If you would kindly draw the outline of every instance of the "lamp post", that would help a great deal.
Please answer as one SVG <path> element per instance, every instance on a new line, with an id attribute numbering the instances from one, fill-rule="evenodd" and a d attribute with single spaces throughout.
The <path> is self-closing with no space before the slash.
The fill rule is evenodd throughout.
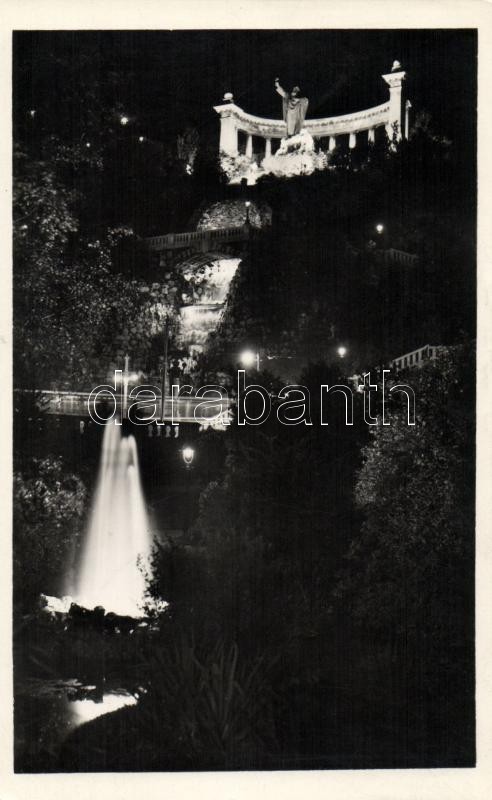
<path id="1" fill-rule="evenodd" d="M 127 416 L 128 397 L 129 375 L 129 356 L 127 353 L 124 360 L 123 385 L 123 398 L 122 419 Z"/>
<path id="2" fill-rule="evenodd" d="M 259 371 L 259 367 L 260 359 L 258 352 L 254 352 L 250 350 L 246 350 L 241 354 L 240 359 L 241 363 L 247 368 L 253 366 L 254 363 L 256 366 L 256 370 Z"/>
<path id="3" fill-rule="evenodd" d="M 161 390 L 161 421 L 164 421 L 165 417 L 165 406 L 168 378 L 168 358 L 169 336 L 169 317 L 166 315 L 164 335 L 164 359 L 162 375 Z"/>
<path id="4" fill-rule="evenodd" d="M 192 504 L 191 499 L 191 474 L 193 459 L 194 461 L 195 452 L 193 448 L 189 446 L 185 446 L 182 450 L 182 456 L 187 476 L 186 479 L 186 498 L 184 512 L 183 530 L 186 532 L 190 526 L 191 512 L 192 514 L 191 508 Z"/>
<path id="5" fill-rule="evenodd" d="M 382 234 L 384 230 L 384 225 L 381 223 L 377 223 L 379 224 L 376 224 L 375 228 L 378 234 L 380 235 Z"/>
<path id="6" fill-rule="evenodd" d="M 249 225 L 250 223 L 250 209 L 251 203 L 250 201 L 246 201 L 245 203 L 246 211 L 246 224 Z"/>
<path id="7" fill-rule="evenodd" d="M 342 358 L 344 358 L 347 353 L 347 349 L 346 347 L 342 345 L 337 348 L 337 352 L 339 357 Z"/>

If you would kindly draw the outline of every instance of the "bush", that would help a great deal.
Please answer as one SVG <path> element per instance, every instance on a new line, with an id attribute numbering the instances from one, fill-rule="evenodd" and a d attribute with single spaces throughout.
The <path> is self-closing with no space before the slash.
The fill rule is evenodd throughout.
<path id="1" fill-rule="evenodd" d="M 241 658 L 237 644 L 228 645 L 220 638 L 210 650 L 197 647 L 191 636 L 180 635 L 171 647 L 164 647 L 157 651 L 151 662 L 150 679 L 151 689 L 139 706 L 144 726 L 152 738 L 159 727 L 165 746 L 172 748 L 179 764 L 190 768 L 237 768 L 257 763 L 262 753 L 276 750 L 276 740 L 271 710 L 273 694 L 269 681 L 273 660 L 269 662 L 264 659 L 246 660 Z"/>

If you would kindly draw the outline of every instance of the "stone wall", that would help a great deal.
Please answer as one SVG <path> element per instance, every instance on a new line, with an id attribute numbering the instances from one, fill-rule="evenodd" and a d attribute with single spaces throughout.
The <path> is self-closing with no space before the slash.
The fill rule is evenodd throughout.
<path id="1" fill-rule="evenodd" d="M 223 228 L 240 226 L 246 222 L 247 212 L 244 200 L 230 200 L 225 202 L 217 202 L 208 207 L 203 213 L 198 222 L 197 226 L 197 230 L 202 230 Z M 249 210 L 249 220 L 252 226 L 259 228 L 271 225 L 272 217 L 272 211 L 266 203 L 256 201 L 252 201 Z"/>

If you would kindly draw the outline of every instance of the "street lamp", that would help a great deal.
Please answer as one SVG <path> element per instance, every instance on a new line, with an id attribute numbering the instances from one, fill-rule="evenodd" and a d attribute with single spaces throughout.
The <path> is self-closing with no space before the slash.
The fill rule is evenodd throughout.
<path id="1" fill-rule="evenodd" d="M 195 452 L 193 448 L 189 446 L 183 448 L 182 453 L 183 460 L 187 468 L 190 468 L 192 463 L 194 459 Z"/>
<path id="2" fill-rule="evenodd" d="M 128 125 L 129 119 L 126 115 L 122 115 L 120 118 L 120 124 L 124 126 Z"/>
<path id="3" fill-rule="evenodd" d="M 340 358 L 344 358 L 347 352 L 347 348 L 344 346 L 340 346 L 339 348 L 338 346 L 337 352 Z"/>
<path id="4" fill-rule="evenodd" d="M 245 203 L 246 211 L 246 224 L 249 224 L 250 222 L 250 209 L 251 203 L 250 201 L 246 201 Z"/>
<path id="5" fill-rule="evenodd" d="M 256 370 L 259 371 L 259 354 L 257 351 L 256 353 L 250 350 L 246 350 L 241 354 L 240 359 L 241 363 L 246 367 L 250 367 L 256 364 Z"/>
<path id="6" fill-rule="evenodd" d="M 375 226 L 378 234 L 382 234 L 384 230 L 384 225 L 380 223 L 379 223 Z"/>

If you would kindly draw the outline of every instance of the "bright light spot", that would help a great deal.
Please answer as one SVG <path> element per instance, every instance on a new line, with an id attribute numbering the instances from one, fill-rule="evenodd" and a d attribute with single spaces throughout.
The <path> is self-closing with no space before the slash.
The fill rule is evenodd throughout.
<path id="1" fill-rule="evenodd" d="M 91 147 L 91 143 L 89 142 L 86 143 L 86 148 L 90 148 Z"/>
<path id="2" fill-rule="evenodd" d="M 143 143 L 145 139 L 145 137 L 143 136 L 139 136 L 138 141 L 141 143 Z"/>
<path id="3" fill-rule="evenodd" d="M 245 204 L 245 205 L 248 209 L 251 205 L 251 202 L 250 201 L 246 201 Z"/>
<path id="4" fill-rule="evenodd" d="M 139 474 L 137 445 L 134 436 L 123 437 L 119 426 L 113 422 L 105 426 L 103 440 L 99 476 L 90 514 L 74 588 L 71 592 L 76 602 L 89 610 L 99 605 L 118 614 L 139 617 L 146 589 L 145 577 L 139 567 L 139 563 L 144 566 L 151 551 L 152 539 L 148 517 Z"/>
<path id="5" fill-rule="evenodd" d="M 182 453 L 183 459 L 186 465 L 190 465 L 192 462 L 194 458 L 194 449 L 190 447 L 187 447 L 183 448 Z"/>
<path id="6" fill-rule="evenodd" d="M 121 375 L 116 373 L 111 373 L 110 377 L 114 379 L 116 383 L 119 383 L 127 381 L 130 383 L 137 383 L 142 377 L 142 373 L 132 372 L 127 372 L 127 374 L 123 370 Z"/>
<path id="7" fill-rule="evenodd" d="M 103 715 L 117 710 L 126 706 L 133 706 L 137 704 L 136 697 L 129 695 L 108 693 L 103 695 L 101 702 L 95 702 L 89 698 L 80 700 L 70 701 L 69 708 L 74 718 L 75 726 L 87 722 Z"/>
<path id="8" fill-rule="evenodd" d="M 243 352 L 240 357 L 240 360 L 243 365 L 247 367 L 253 366 L 256 362 L 257 358 L 254 352 L 249 350 Z"/>
<path id="9" fill-rule="evenodd" d="M 36 110 L 35 109 L 31 109 L 29 112 L 29 115 L 32 117 L 30 118 L 34 118 L 36 114 Z"/>
<path id="10" fill-rule="evenodd" d="M 28 225 L 26 224 L 24 224 L 20 226 L 21 228 L 21 230 L 26 230 L 28 229 Z"/>
<path id="11" fill-rule="evenodd" d="M 347 348 L 343 346 L 340 346 L 337 350 L 339 356 L 342 358 L 346 355 L 347 351 Z"/>
<path id="12" fill-rule="evenodd" d="M 376 231 L 380 234 L 382 233 L 384 229 L 384 225 L 380 223 L 376 225 Z"/>
<path id="13" fill-rule="evenodd" d="M 128 124 L 129 120 L 130 119 L 126 116 L 124 115 L 120 117 L 120 121 L 121 125 L 125 126 Z"/>

